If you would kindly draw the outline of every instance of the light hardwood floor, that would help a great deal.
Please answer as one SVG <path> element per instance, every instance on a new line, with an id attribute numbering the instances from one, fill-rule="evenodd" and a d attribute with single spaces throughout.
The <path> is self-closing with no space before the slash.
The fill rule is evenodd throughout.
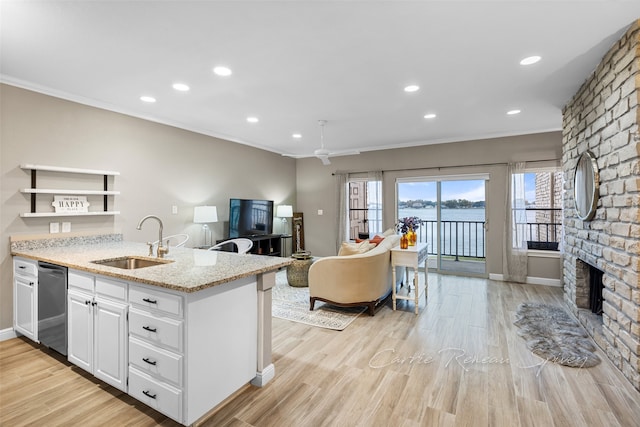
<path id="1" fill-rule="evenodd" d="M 528 351 L 512 323 L 516 307 L 523 301 L 537 301 L 562 305 L 561 288 L 501 283 L 481 279 L 429 274 L 428 302 L 421 298 L 419 316 L 413 315 L 413 302 L 399 302 L 399 311 L 392 311 L 390 302 L 379 309 L 374 317 L 363 314 L 341 333 L 274 318 L 273 348 L 276 377 L 264 388 L 249 387 L 203 423 L 207 426 L 554 426 L 640 426 L 640 395 L 598 350 L 602 363 L 594 368 L 578 369 L 546 364 Z M 0 426 L 34 425 L 91 425 L 172 426 L 176 423 L 84 373 L 49 351 L 22 339 L 14 339 L 0 343 Z"/>

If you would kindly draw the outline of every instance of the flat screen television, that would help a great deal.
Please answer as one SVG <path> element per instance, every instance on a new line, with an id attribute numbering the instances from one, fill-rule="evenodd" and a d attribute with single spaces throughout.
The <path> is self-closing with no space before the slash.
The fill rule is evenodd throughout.
<path id="1" fill-rule="evenodd" d="M 230 198 L 229 221 L 229 238 L 246 237 L 260 235 L 268 235 L 273 233 L 273 219 L 274 211 L 273 207 L 274 201 L 264 200 L 240 199 Z"/>

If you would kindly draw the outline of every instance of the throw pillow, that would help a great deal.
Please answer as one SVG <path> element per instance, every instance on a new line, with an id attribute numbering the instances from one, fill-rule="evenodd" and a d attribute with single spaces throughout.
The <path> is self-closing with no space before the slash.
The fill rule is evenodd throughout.
<path id="1" fill-rule="evenodd" d="M 338 256 L 346 256 L 364 253 L 376 246 L 372 244 L 367 240 L 366 240 L 359 243 L 343 242 L 338 253 Z"/>
<path id="2" fill-rule="evenodd" d="M 384 237 L 379 235 L 377 235 L 372 238 L 368 239 L 360 239 L 356 238 L 356 243 L 360 243 L 368 240 L 371 243 L 376 245 L 380 243 L 383 239 L 384 241 Z"/>
<path id="3" fill-rule="evenodd" d="M 387 237 L 396 234 L 395 230 L 394 228 L 390 228 L 383 232 L 382 236 L 385 237 Z"/>

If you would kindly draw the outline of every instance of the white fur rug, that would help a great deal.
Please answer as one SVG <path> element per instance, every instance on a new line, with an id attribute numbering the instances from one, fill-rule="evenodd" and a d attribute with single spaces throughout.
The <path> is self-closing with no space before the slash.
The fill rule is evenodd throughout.
<path id="1" fill-rule="evenodd" d="M 272 307 L 272 316 L 283 319 L 313 326 L 336 330 L 343 330 L 358 317 L 361 313 L 365 311 L 366 307 L 358 307 L 348 308 L 336 307 L 320 301 L 316 301 L 314 311 L 309 311 L 309 290 L 305 287 L 293 287 L 289 286 L 286 276 L 286 270 L 276 273 L 276 285 L 272 291 L 273 302 Z"/>
<path id="2" fill-rule="evenodd" d="M 596 346 L 581 325 L 561 307 L 538 303 L 528 302 L 520 304 L 517 310 L 514 323 L 519 329 L 518 334 L 526 340 L 527 347 L 535 354 L 542 358 L 552 362 L 572 367 L 591 367 L 600 363 L 599 357 L 594 353 Z"/>

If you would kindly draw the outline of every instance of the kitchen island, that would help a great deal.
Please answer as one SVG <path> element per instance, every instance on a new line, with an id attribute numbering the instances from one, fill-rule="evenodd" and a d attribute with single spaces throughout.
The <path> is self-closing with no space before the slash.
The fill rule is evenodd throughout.
<path id="1" fill-rule="evenodd" d="M 162 264 L 134 269 L 125 269 L 99 264 L 94 262 L 129 256 L 148 259 L 148 245 L 123 241 L 120 234 L 110 235 L 36 239 L 11 238 L 12 255 L 23 263 L 42 261 L 69 268 L 68 300 L 69 361 L 90 372 L 185 425 L 190 425 L 203 418 L 237 391 L 249 383 L 259 386 L 266 384 L 275 374 L 271 358 L 271 289 L 275 283 L 275 271 L 288 265 L 290 259 L 183 248 L 172 248 Z"/>

